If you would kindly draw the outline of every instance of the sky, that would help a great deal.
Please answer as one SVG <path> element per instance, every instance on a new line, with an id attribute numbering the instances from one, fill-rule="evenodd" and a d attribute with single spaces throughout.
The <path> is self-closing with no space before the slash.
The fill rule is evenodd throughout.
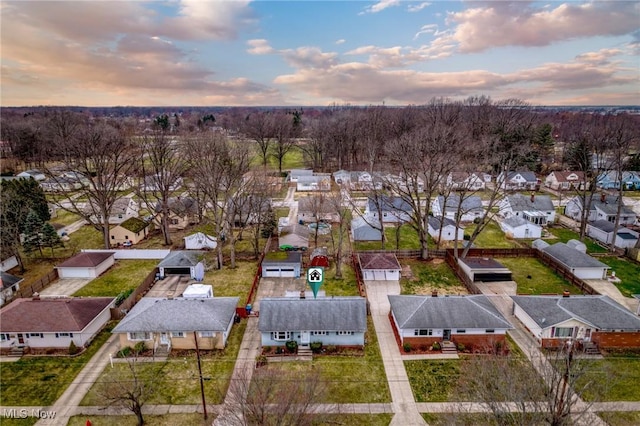
<path id="1" fill-rule="evenodd" d="M 292 106 L 363 105 L 421 105 L 438 96 L 455 100 L 482 95 L 497 99 L 518 98 L 535 105 L 640 105 L 640 1 L 572 1 L 558 2 L 508 1 L 415 1 L 393 0 L 367 1 L 182 0 L 164 1 L 1 1 L 0 6 L 1 106 L 63 105 L 102 106 L 230 106 L 288 105 Z"/>

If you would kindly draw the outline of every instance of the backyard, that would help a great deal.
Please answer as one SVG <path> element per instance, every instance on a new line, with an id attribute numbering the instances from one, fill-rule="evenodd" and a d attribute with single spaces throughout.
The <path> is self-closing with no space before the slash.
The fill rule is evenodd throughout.
<path id="1" fill-rule="evenodd" d="M 420 244 L 417 232 L 408 223 L 398 227 L 393 226 L 389 227 L 385 227 L 385 235 L 386 239 L 385 248 L 387 250 L 394 250 L 398 249 L 403 250 L 413 250 L 420 249 Z M 362 242 L 354 242 L 354 249 L 358 251 L 367 250 L 381 250 L 381 241 L 370 241 Z M 435 244 L 431 238 L 429 238 L 429 248 L 435 249 Z M 396 238 L 399 234 L 399 240 Z"/>
<path id="2" fill-rule="evenodd" d="M 543 238 L 550 244 L 553 244 L 557 242 L 561 242 L 565 243 L 572 239 L 579 240 L 579 233 L 569 229 L 562 227 L 558 226 L 548 227 L 548 231 L 554 236 L 552 237 Z M 587 253 L 605 253 L 609 250 L 597 244 L 591 239 L 585 236 L 583 242 L 587 248 Z"/>
<path id="3" fill-rule="evenodd" d="M 517 284 L 517 294 L 529 294 L 533 295 L 550 294 L 562 294 L 565 289 L 573 294 L 581 294 L 580 291 L 547 267 L 536 258 L 529 258 L 519 257 L 517 258 L 495 258 L 512 272 L 512 278 Z"/>
<path id="4" fill-rule="evenodd" d="M 508 239 L 495 221 L 490 221 L 484 228 L 473 243 L 474 247 L 483 248 L 517 248 L 522 246 L 517 241 Z M 471 224 L 465 228 L 465 235 L 470 237 L 473 233 L 477 226 L 476 224 Z"/>
<path id="5" fill-rule="evenodd" d="M 78 297 L 115 297 L 130 290 L 136 289 L 154 269 L 160 260 L 117 260 L 109 270 L 99 277 L 93 280 L 72 295 Z"/>
<path id="6" fill-rule="evenodd" d="M 624 296 L 630 297 L 634 294 L 640 294 L 640 266 L 632 261 L 619 257 L 608 256 L 604 257 L 598 257 L 598 260 L 608 265 L 615 274 L 622 282 L 614 283 Z"/>
<path id="7" fill-rule="evenodd" d="M 400 263 L 403 268 L 402 275 L 400 282 L 401 288 L 401 294 L 430 295 L 433 290 L 437 290 L 439 294 L 469 294 L 466 288 L 459 280 L 446 262 L 441 259 L 434 259 L 429 261 L 425 261 L 410 259 L 401 259 Z M 410 268 L 411 272 L 410 277 L 406 268 Z"/>
<path id="8" fill-rule="evenodd" d="M 212 284 L 214 291 L 216 297 L 240 296 L 239 306 L 245 306 L 253 280 L 257 270 L 257 266 L 256 262 L 248 261 L 237 261 L 235 270 L 227 267 L 220 269 L 212 269 L 206 272 L 203 282 L 207 284 Z"/>

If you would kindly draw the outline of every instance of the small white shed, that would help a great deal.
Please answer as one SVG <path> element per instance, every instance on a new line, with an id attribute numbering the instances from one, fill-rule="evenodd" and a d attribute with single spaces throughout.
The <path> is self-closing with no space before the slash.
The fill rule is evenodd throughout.
<path id="1" fill-rule="evenodd" d="M 213 286 L 205 284 L 191 284 L 183 291 L 182 297 L 187 298 L 213 298 Z"/>
<path id="2" fill-rule="evenodd" d="M 519 216 L 512 216 L 505 219 L 500 223 L 501 230 L 509 237 L 516 239 L 525 239 L 540 238 L 542 234 L 542 227 L 527 220 Z"/>
<path id="3" fill-rule="evenodd" d="M 217 248 L 217 241 L 215 237 L 205 234 L 201 232 L 198 232 L 184 237 L 185 243 L 185 249 L 190 250 L 213 249 Z"/>

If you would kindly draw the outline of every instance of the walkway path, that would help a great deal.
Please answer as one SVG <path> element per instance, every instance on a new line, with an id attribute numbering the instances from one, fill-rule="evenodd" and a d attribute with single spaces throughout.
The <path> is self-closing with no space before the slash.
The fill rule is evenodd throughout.
<path id="1" fill-rule="evenodd" d="M 411 425 L 425 425 L 426 423 L 419 413 L 408 378 L 402 357 L 399 351 L 389 319 L 390 306 L 387 295 L 392 294 L 400 294 L 399 281 L 366 281 L 365 283 L 373 321 L 392 398 L 392 407 L 395 414 L 390 425 L 406 426 Z"/>

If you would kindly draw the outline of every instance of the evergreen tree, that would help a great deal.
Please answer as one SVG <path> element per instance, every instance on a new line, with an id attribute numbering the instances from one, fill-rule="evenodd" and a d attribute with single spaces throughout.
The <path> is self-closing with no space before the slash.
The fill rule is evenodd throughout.
<path id="1" fill-rule="evenodd" d="M 25 221 L 23 233 L 23 248 L 26 253 L 30 253 L 38 249 L 42 257 L 42 238 L 43 222 L 34 210 L 30 210 Z"/>
<path id="2" fill-rule="evenodd" d="M 60 237 L 57 233 L 54 227 L 47 221 L 42 227 L 41 245 L 44 247 L 51 247 L 51 253 L 53 256 L 53 251 L 55 247 L 62 247 L 64 246 Z"/>

